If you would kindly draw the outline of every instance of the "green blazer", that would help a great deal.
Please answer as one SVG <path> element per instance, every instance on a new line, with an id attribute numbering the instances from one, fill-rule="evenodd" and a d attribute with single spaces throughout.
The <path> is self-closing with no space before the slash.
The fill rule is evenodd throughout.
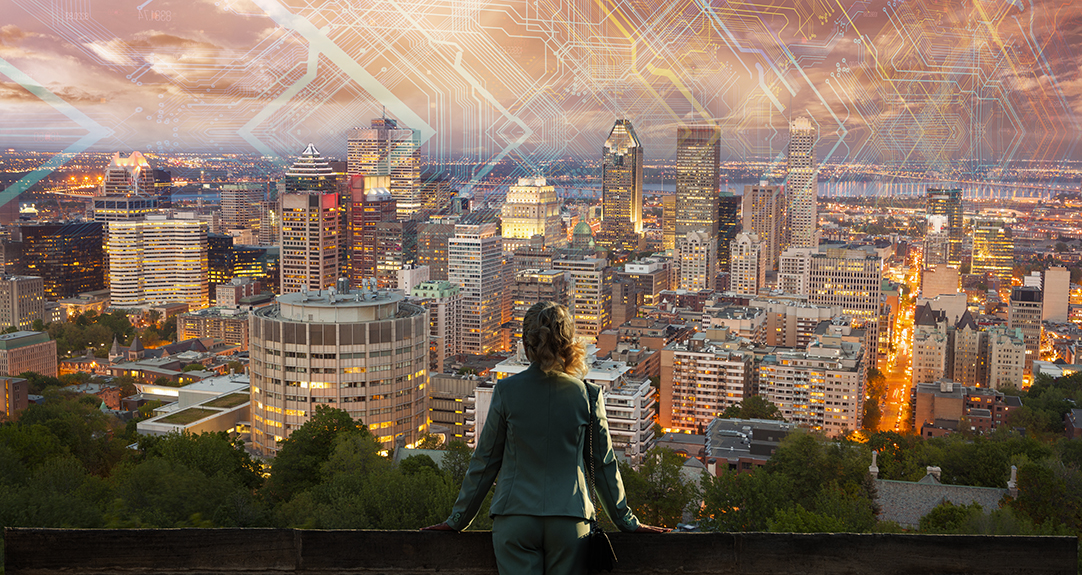
<path id="1" fill-rule="evenodd" d="M 447 524 L 457 530 L 465 529 L 472 522 L 495 479 L 499 476 L 490 510 L 492 515 L 560 516 L 590 519 L 596 515 L 587 490 L 587 471 L 584 458 L 588 453 L 587 437 L 591 410 L 596 418 L 594 446 L 597 496 L 607 514 L 621 531 L 633 531 L 640 525 L 627 503 L 609 432 L 600 387 L 561 373 L 543 373 L 535 362 L 525 371 L 499 381 L 494 388 L 491 406 L 458 497 Z"/>

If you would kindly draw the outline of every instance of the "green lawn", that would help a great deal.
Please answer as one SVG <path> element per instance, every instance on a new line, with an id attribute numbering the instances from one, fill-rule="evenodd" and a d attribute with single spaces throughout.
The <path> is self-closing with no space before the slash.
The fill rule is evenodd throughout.
<path id="1" fill-rule="evenodd" d="M 248 393 L 244 393 L 233 393 L 216 398 L 203 404 L 205 407 L 209 407 L 227 409 L 235 407 L 251 400 Z"/>
<path id="2" fill-rule="evenodd" d="M 194 422 L 213 414 L 220 413 L 218 410 L 206 409 L 199 407 L 191 407 L 165 417 L 159 420 L 161 422 L 176 425 L 186 425 Z"/>

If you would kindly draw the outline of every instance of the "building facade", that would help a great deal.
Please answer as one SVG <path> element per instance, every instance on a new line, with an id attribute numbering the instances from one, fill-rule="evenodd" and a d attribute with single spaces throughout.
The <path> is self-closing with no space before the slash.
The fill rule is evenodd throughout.
<path id="1" fill-rule="evenodd" d="M 28 372 L 34 372 L 47 377 L 57 377 L 58 373 L 57 343 L 51 340 L 48 333 L 28 331 L 17 331 L 12 333 L 0 334 L 0 375 L 15 376 Z"/>
<path id="2" fill-rule="evenodd" d="M 339 230 L 338 195 L 336 191 L 302 191 L 283 194 L 279 199 L 282 221 L 280 263 L 280 293 L 285 294 L 307 290 L 316 291 L 334 286 L 340 274 L 339 259 Z"/>
<path id="3" fill-rule="evenodd" d="M 411 298 L 425 307 L 429 314 L 429 372 L 443 372 L 445 358 L 462 353 L 462 344 L 461 319 L 463 303 L 462 291 L 459 286 L 445 280 L 430 280 L 419 284 L 410 291 Z"/>
<path id="4" fill-rule="evenodd" d="M 239 346 L 239 351 L 247 351 L 249 347 L 249 311 L 234 308 L 218 307 L 213 307 L 182 314 L 177 317 L 177 341 L 183 341 L 191 339 L 208 337 L 235 346 Z"/>
<path id="5" fill-rule="evenodd" d="M 548 184 L 544 178 L 520 178 L 517 184 L 509 187 L 505 202 L 501 209 L 502 234 L 505 251 L 513 251 L 529 244 L 531 238 L 536 235 L 543 236 L 545 245 L 554 247 L 566 243 L 566 237 L 562 237 L 562 221 L 560 217 L 560 203 L 553 186 Z"/>
<path id="6" fill-rule="evenodd" d="M 643 201 L 643 170 L 644 152 L 630 120 L 618 119 L 610 132 L 602 151 L 602 179 L 603 217 L 598 243 L 601 248 L 617 251 L 635 251 L 640 249 L 643 227 L 642 207 Z"/>
<path id="7" fill-rule="evenodd" d="M 613 296 L 614 272 L 605 259 L 595 258 L 583 258 L 581 259 L 558 259 L 553 261 L 553 270 L 568 272 L 570 279 L 570 309 L 575 321 L 577 335 L 594 343 L 603 330 L 610 328 L 611 323 Z"/>
<path id="8" fill-rule="evenodd" d="M 972 240 L 972 252 L 971 273 L 977 275 L 987 274 L 992 280 L 997 290 L 1002 294 L 1010 293 L 1014 262 L 1014 256 L 1013 252 L 1014 244 L 1009 230 L 1003 220 L 987 218 L 974 220 Z"/>
<path id="9" fill-rule="evenodd" d="M 717 243 L 714 237 L 702 232 L 689 232 L 677 241 L 677 259 L 680 271 L 679 288 L 691 291 L 699 291 L 707 289 L 714 289 L 717 275 Z"/>
<path id="10" fill-rule="evenodd" d="M 755 232 L 741 232 L 730 242 L 730 259 L 729 290 L 737 294 L 755 296 L 765 284 L 766 260 L 766 245 Z"/>
<path id="11" fill-rule="evenodd" d="M 750 350 L 742 349 L 740 339 L 711 340 L 701 333 L 684 342 L 674 342 L 661 349 L 661 378 L 659 396 L 658 421 L 664 429 L 698 434 L 728 407 L 739 403 L 753 394 L 754 370 L 754 355 Z"/>
<path id="12" fill-rule="evenodd" d="M 711 237 L 716 237 L 718 229 L 718 191 L 720 172 L 720 130 L 711 126 L 688 126 L 677 128 L 676 165 L 676 209 L 675 236 L 677 240 L 690 232 L 704 232 Z"/>
<path id="13" fill-rule="evenodd" d="M 776 354 L 765 356 L 758 368 L 758 389 L 760 394 L 776 405 L 785 420 L 833 437 L 840 437 L 861 427 L 865 378 L 864 354 L 858 343 L 842 341 L 828 341 L 834 338 L 824 338 L 809 345 L 806 350 L 779 350 Z"/>
<path id="14" fill-rule="evenodd" d="M 458 224 L 455 228 L 455 235 L 448 240 L 448 281 L 461 287 L 463 300 L 461 313 L 462 349 L 464 353 L 485 354 L 500 348 L 499 327 L 502 323 L 503 300 L 505 293 L 505 279 L 502 238 L 497 233 L 496 223 L 479 224 Z"/>
<path id="15" fill-rule="evenodd" d="M 150 216 L 144 221 L 110 222 L 107 248 L 112 306 L 124 308 L 143 307 L 166 303 L 185 303 L 192 309 L 200 309 L 209 306 L 209 269 L 207 224 L 193 219 L 168 219 L 164 216 Z"/>
<path id="16" fill-rule="evenodd" d="M 795 247 L 816 248 L 818 243 L 817 197 L 818 185 L 818 166 L 815 154 L 815 146 L 817 131 L 809 119 L 801 117 L 793 120 L 790 124 L 790 139 L 787 150 L 787 179 L 786 184 L 788 241 L 787 246 Z"/>
<path id="17" fill-rule="evenodd" d="M 926 213 L 930 216 L 937 215 L 947 217 L 947 230 L 949 245 L 948 265 L 960 269 L 962 261 L 962 246 L 965 235 L 962 202 L 962 189 L 933 188 L 929 187 L 927 191 L 926 200 Z"/>
<path id="18" fill-rule="evenodd" d="M 786 223 L 786 198 L 779 187 L 768 185 L 764 182 L 759 185 L 745 185 L 742 203 L 742 225 L 745 232 L 754 232 L 766 245 L 766 263 L 769 269 L 776 269 L 780 255 L 785 245 Z"/>
<path id="19" fill-rule="evenodd" d="M 377 175 L 390 176 L 389 190 L 396 201 L 398 219 L 405 220 L 424 207 L 424 190 L 421 184 L 420 139 L 419 131 L 399 126 L 396 120 L 388 118 L 376 118 L 371 121 L 370 128 L 358 128 L 349 132 L 347 141 L 348 175 Z"/>

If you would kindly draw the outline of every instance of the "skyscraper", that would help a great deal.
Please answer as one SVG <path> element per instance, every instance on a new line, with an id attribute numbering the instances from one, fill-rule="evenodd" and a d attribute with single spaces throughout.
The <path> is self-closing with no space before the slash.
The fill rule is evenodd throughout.
<path id="1" fill-rule="evenodd" d="M 559 202 L 554 186 L 548 184 L 544 178 L 520 178 L 517 184 L 509 187 L 505 202 L 501 210 L 501 229 L 504 240 L 504 250 L 509 252 L 529 244 L 531 236 L 538 235 L 543 237 L 546 246 L 554 247 L 559 244 L 566 243 L 566 238 L 561 238 L 562 226 L 559 210 Z"/>
<path id="2" fill-rule="evenodd" d="M 786 245 L 793 247 L 817 247 L 818 243 L 817 228 L 817 194 L 818 186 L 817 163 L 815 155 L 816 128 L 809 119 L 801 117 L 792 121 L 790 125 L 790 139 L 787 152 L 787 171 L 786 194 L 788 207 L 787 214 L 788 241 Z"/>
<path id="3" fill-rule="evenodd" d="M 676 194 L 676 239 L 694 231 L 705 231 L 710 237 L 716 237 L 718 229 L 718 187 L 720 167 L 720 131 L 713 127 L 694 126 L 677 128 L 676 167 L 677 171 Z"/>
<path id="4" fill-rule="evenodd" d="M 719 223 L 718 238 L 718 271 L 729 271 L 730 259 L 730 243 L 742 229 L 742 224 L 739 214 L 742 198 L 727 190 L 721 192 L 718 199 L 718 219 Z"/>
<path id="5" fill-rule="evenodd" d="M 634 251 L 639 250 L 643 227 L 642 214 L 643 190 L 643 149 L 630 121 L 625 119 L 617 119 L 603 147 L 602 171 L 603 217 L 598 242 L 603 249 L 619 251 Z"/>
<path id="6" fill-rule="evenodd" d="M 363 279 L 375 277 L 377 256 L 376 228 L 379 223 L 397 221 L 397 213 L 396 202 L 385 185 L 390 182 L 387 176 L 368 176 L 355 175 L 350 177 L 349 238 L 349 276 L 352 286 L 360 288 Z"/>
<path id="7" fill-rule="evenodd" d="M 280 294 L 309 290 L 316 291 L 334 286 L 340 274 L 339 245 L 341 240 L 338 177 L 312 144 L 310 144 L 286 173 L 284 193 L 279 196 L 281 227 Z"/>
<path id="8" fill-rule="evenodd" d="M 938 265 L 948 265 L 950 253 L 949 226 L 948 216 L 942 215 L 932 215 L 927 217 L 926 230 L 923 252 L 924 268 L 931 269 Z"/>
<path id="9" fill-rule="evenodd" d="M 461 324 L 461 347 L 464 353 L 485 354 L 499 348 L 499 327 L 502 323 L 503 299 L 505 285 L 502 237 L 497 234 L 497 223 L 459 224 L 455 225 L 455 235 L 447 240 L 447 271 L 448 281 L 461 287 L 462 293 Z"/>
<path id="10" fill-rule="evenodd" d="M 756 296 L 765 283 L 765 272 L 766 266 L 764 261 L 765 245 L 754 232 L 741 232 L 731 241 L 730 280 L 730 291 L 742 295 Z"/>
<path id="11" fill-rule="evenodd" d="M 347 145 L 348 161 L 348 174 L 353 175 L 390 175 L 389 191 L 395 199 L 399 219 L 408 219 L 423 206 L 420 160 L 420 133 L 414 129 L 399 127 L 396 120 L 388 118 L 374 118 L 369 129 L 357 128 L 349 133 Z"/>
<path id="12" fill-rule="evenodd" d="M 1070 293 L 1070 273 L 1067 268 L 1060 266 L 1053 266 L 1045 270 L 1043 278 L 1043 310 L 1042 314 L 1043 320 L 1066 324 L 1069 318 L 1068 314 Z"/>
<path id="13" fill-rule="evenodd" d="M 100 222 L 140 220 L 157 211 L 158 203 L 155 187 L 154 172 L 143 155 L 137 151 L 126 157 L 116 153 L 105 170 L 100 193 L 92 199 L 92 207 L 93 219 Z"/>
<path id="14" fill-rule="evenodd" d="M 338 190 L 339 175 L 334 172 L 329 163 L 320 154 L 313 144 L 309 144 L 297 160 L 285 174 L 285 192 L 289 193 L 305 191 L 324 192 L 333 192 L 337 194 Z"/>
<path id="15" fill-rule="evenodd" d="M 1016 287 L 1011 290 L 1008 312 L 1008 330 L 1021 330 L 1026 348 L 1025 366 L 1024 371 L 1030 374 L 1033 361 L 1039 359 L 1040 344 L 1043 330 L 1042 319 L 1042 292 L 1040 288 L 1032 287 Z"/>
<path id="16" fill-rule="evenodd" d="M 778 186 L 774 186 L 761 182 L 758 186 L 746 184 L 742 200 L 742 223 L 743 231 L 756 233 L 766 246 L 765 255 L 767 269 L 775 269 L 784 246 L 785 208 L 785 198 Z"/>
<path id="17" fill-rule="evenodd" d="M 171 219 L 154 215 L 143 221 L 109 222 L 107 250 L 110 266 L 109 271 L 112 306 L 121 308 L 179 302 L 188 304 L 190 309 L 204 308 L 209 304 L 207 223 L 192 219 Z"/>
<path id="18" fill-rule="evenodd" d="M 680 277 L 679 288 L 695 292 L 714 288 L 716 279 L 717 244 L 715 239 L 704 232 L 689 232 L 677 240 L 677 253 L 680 270 Z"/>
<path id="19" fill-rule="evenodd" d="M 103 237 L 103 224 L 99 222 L 72 222 L 68 223 L 44 223 L 19 225 L 13 229 L 12 241 L 6 242 L 5 251 L 17 259 L 11 267 L 15 274 L 43 277 L 45 298 L 52 301 L 76 296 L 81 293 L 103 289 L 105 285 L 105 275 Z"/>
<path id="20" fill-rule="evenodd" d="M 662 250 L 674 250 L 676 243 L 676 220 L 677 198 L 675 195 L 664 195 L 662 198 Z"/>
<path id="21" fill-rule="evenodd" d="M 988 218 L 974 221 L 973 234 L 971 273 L 978 275 L 988 274 L 992 279 L 998 291 L 1005 296 L 1011 288 L 1014 261 L 1013 256 L 1013 240 L 1004 220 Z"/>
<path id="22" fill-rule="evenodd" d="M 962 199 L 962 189 L 928 188 L 926 200 L 926 212 L 929 216 L 934 215 L 947 216 L 947 230 L 949 245 L 948 265 L 957 268 L 961 268 L 962 256 L 962 242 L 964 237 Z"/>
<path id="23" fill-rule="evenodd" d="M 221 213 L 221 227 L 225 229 L 260 229 L 260 203 L 266 199 L 266 184 L 261 182 L 238 182 L 240 183 L 223 184 L 219 193 Z"/>

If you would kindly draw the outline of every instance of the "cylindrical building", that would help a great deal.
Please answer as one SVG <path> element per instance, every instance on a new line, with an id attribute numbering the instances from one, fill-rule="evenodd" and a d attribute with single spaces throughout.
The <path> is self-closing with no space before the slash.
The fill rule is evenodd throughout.
<path id="1" fill-rule="evenodd" d="M 389 448 L 400 434 L 408 445 L 416 442 L 427 427 L 426 385 L 427 381 L 428 321 L 426 308 L 403 301 L 403 296 L 395 292 L 367 290 L 345 291 L 324 290 L 286 294 L 278 297 L 276 304 L 256 310 L 250 318 L 250 363 L 252 406 L 252 438 L 256 449 L 265 456 L 275 455 L 282 440 L 311 417 L 317 405 L 338 407 L 364 423 Z"/>

